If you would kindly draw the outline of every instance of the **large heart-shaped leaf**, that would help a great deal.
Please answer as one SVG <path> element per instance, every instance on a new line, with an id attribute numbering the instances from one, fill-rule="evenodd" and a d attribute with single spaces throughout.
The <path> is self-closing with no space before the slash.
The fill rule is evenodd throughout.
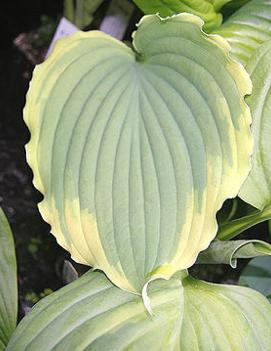
<path id="1" fill-rule="evenodd" d="M 207 31 L 217 28 L 221 25 L 222 21 L 222 16 L 219 11 L 223 5 L 229 2 L 231 0 L 165 0 L 133 0 L 136 5 L 146 14 L 154 14 L 158 13 L 162 16 L 165 17 L 184 12 L 195 14 L 203 19 L 205 23 L 203 28 Z"/>
<path id="2" fill-rule="evenodd" d="M 77 33 L 59 42 L 49 59 L 35 70 L 24 113 L 25 120 L 31 132 L 31 140 L 27 147 L 27 158 L 34 172 L 34 183 L 45 197 L 39 208 L 46 221 L 51 224 L 53 233 L 60 244 L 68 250 L 76 261 L 102 269 L 116 285 L 131 291 L 141 291 L 145 283 L 153 276 L 169 277 L 178 270 L 185 269 L 194 263 L 199 252 L 207 247 L 217 232 L 216 213 L 226 198 L 235 197 L 250 168 L 249 156 L 252 150 L 252 139 L 250 133 L 250 113 L 243 96 L 251 91 L 251 82 L 243 67 L 229 58 L 229 46 L 221 37 L 205 35 L 201 29 L 203 22 L 197 16 L 182 14 L 165 20 L 155 16 L 145 16 L 134 35 L 133 50 L 102 32 Z"/>
<path id="3" fill-rule="evenodd" d="M 180 278 L 176 276 L 169 281 L 157 281 L 150 284 L 149 293 L 154 313 L 153 317 L 149 315 L 144 308 L 141 297 L 121 290 L 112 285 L 101 273 L 89 272 L 84 276 L 38 303 L 33 310 L 20 324 L 14 334 L 6 351 L 53 351 L 72 350 L 111 351 L 132 350 L 144 351 L 148 350 L 157 351 L 171 350 L 192 351 L 215 351 L 219 350 L 242 351 L 268 350 L 271 342 L 270 326 L 271 320 L 271 306 L 263 296 L 252 290 L 245 288 L 230 286 L 210 284 L 187 277 L 183 279 L 183 286 Z"/>
<path id="4" fill-rule="evenodd" d="M 231 53 L 234 57 L 245 65 L 252 54 L 261 44 L 271 39 L 271 0 L 251 0 L 237 11 L 220 27 L 215 32 L 226 38 L 232 47 Z"/>
<path id="5" fill-rule="evenodd" d="M 257 208 L 261 210 L 265 209 L 270 219 L 271 213 L 271 156 L 270 152 L 271 148 L 271 141 L 270 137 L 271 133 L 271 74 L 270 64 L 271 58 L 271 40 L 261 46 L 254 54 L 249 61 L 247 65 L 247 69 L 251 76 L 253 83 L 253 94 L 247 100 L 252 112 L 253 120 L 252 131 L 255 142 L 255 146 L 252 161 L 252 170 L 242 188 L 239 196 L 245 201 Z"/>
<path id="6" fill-rule="evenodd" d="M 12 233 L 7 220 L 1 208 L 0 209 L 0 351 L 5 350 L 7 344 L 17 324 L 17 307 L 18 303 L 17 286 L 17 269 L 15 251 L 14 243 Z"/>

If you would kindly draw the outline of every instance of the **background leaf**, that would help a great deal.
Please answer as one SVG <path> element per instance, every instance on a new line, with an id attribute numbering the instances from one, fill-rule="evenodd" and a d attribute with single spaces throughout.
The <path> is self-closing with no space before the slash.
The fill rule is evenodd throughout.
<path id="1" fill-rule="evenodd" d="M 197 263 L 202 264 L 228 264 L 235 268 L 237 267 L 237 259 L 242 258 L 251 258 L 259 256 L 271 256 L 271 245 L 266 242 L 258 240 L 245 240 L 227 241 L 223 241 L 215 240 L 207 249 L 201 253 L 198 258 Z"/>
<path id="2" fill-rule="evenodd" d="M 17 282 L 17 271 L 15 251 L 14 243 L 12 233 L 4 213 L 0 207 L 0 351 L 4 350 L 17 324 L 17 308 L 18 303 Z"/>
<path id="3" fill-rule="evenodd" d="M 249 262 L 249 263 L 242 272 L 240 278 L 240 284 L 246 286 L 250 287 L 260 292 L 268 298 L 271 303 L 271 257 L 257 257 Z"/>
<path id="4" fill-rule="evenodd" d="M 250 169 L 249 157 L 252 150 L 249 110 L 243 96 L 251 91 L 250 79 L 242 66 L 229 58 L 229 45 L 221 38 L 204 34 L 201 29 L 202 22 L 198 17 L 188 14 L 180 14 L 165 21 L 154 15 L 144 17 L 134 35 L 134 51 L 118 41 L 100 32 L 78 33 L 60 41 L 47 61 L 36 68 L 28 95 L 24 116 L 32 136 L 27 148 L 27 158 L 34 172 L 34 184 L 44 195 L 44 201 L 38 206 L 60 244 L 70 252 L 76 261 L 102 269 L 115 284 L 128 291 L 141 291 L 145 283 L 153 276 L 169 277 L 177 271 L 189 267 L 194 263 L 199 252 L 207 247 L 217 232 L 216 213 L 226 198 L 235 197 Z"/>
<path id="5" fill-rule="evenodd" d="M 250 107 L 253 118 L 252 131 L 254 137 L 255 143 L 254 151 L 252 159 L 252 169 L 247 179 L 241 189 L 239 196 L 245 201 L 255 207 L 268 213 L 270 219 L 271 193 L 271 157 L 270 153 L 271 147 L 270 139 L 271 131 L 271 121 L 270 117 L 271 111 L 271 96 L 270 92 L 271 86 L 271 71 L 270 67 L 271 53 L 271 40 L 258 48 L 247 64 L 247 69 L 251 76 L 253 84 L 253 92 L 251 96 L 246 99 Z"/>
<path id="6" fill-rule="evenodd" d="M 179 0 L 178 0 L 133 0 L 136 5 L 146 14 L 155 14 L 159 13 L 163 17 L 171 16 L 183 12 L 191 13 L 196 15 L 202 18 L 205 21 L 204 28 L 207 32 L 220 26 L 222 22 L 222 15 L 218 12 L 222 6 L 231 0 Z"/>
<path id="7" fill-rule="evenodd" d="M 237 60 L 245 65 L 255 50 L 263 43 L 271 39 L 271 0 L 251 0 L 234 13 L 214 32 L 221 35 L 227 39 L 231 46 L 231 53 Z"/>
<path id="8" fill-rule="evenodd" d="M 62 274 L 63 280 L 66 284 L 68 284 L 77 279 L 78 279 L 79 276 L 78 273 L 70 261 L 66 260 L 65 259 L 63 266 Z"/>
<path id="9" fill-rule="evenodd" d="M 252 207 L 254 211 L 240 218 L 233 219 L 221 224 L 218 232 L 216 238 L 220 240 L 228 240 L 232 239 L 246 230 L 255 225 L 263 222 L 271 218 L 271 207 L 269 206 L 265 207 L 262 211 L 256 210 Z M 250 174 L 246 181 L 249 182 Z M 250 198 L 253 196 L 249 194 Z M 243 186 L 246 187 L 246 184 Z"/>
<path id="10" fill-rule="evenodd" d="M 230 0 L 223 8 L 223 15 L 227 15 L 226 16 L 230 13 L 231 14 L 245 4 L 252 0 Z"/>

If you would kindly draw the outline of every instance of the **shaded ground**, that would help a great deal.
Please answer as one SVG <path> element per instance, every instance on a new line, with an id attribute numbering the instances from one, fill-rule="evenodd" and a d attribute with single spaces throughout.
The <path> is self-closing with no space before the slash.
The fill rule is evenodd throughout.
<path id="1" fill-rule="evenodd" d="M 31 61 L 41 62 L 41 54 L 46 51 L 45 42 L 50 42 L 50 32 L 61 16 L 63 0 L 30 0 L 21 3 L 19 0 L 3 4 L 0 13 L 0 21 L 2 36 L 2 45 L 0 49 L 0 109 L 1 113 L 0 120 L 0 206 L 4 209 L 14 233 L 18 265 L 19 296 L 21 308 L 20 315 L 24 314 L 27 306 L 31 306 L 40 298 L 51 291 L 57 289 L 63 285 L 62 269 L 64 260 L 69 258 L 69 254 L 58 245 L 50 232 L 50 226 L 43 221 L 37 209 L 37 203 L 41 201 L 42 197 L 32 184 L 32 172 L 26 162 L 25 153 L 25 145 L 28 141 L 30 136 L 27 128 L 23 121 L 22 114 L 26 94 L 34 66 Z M 20 47 L 22 48 L 28 45 L 28 38 L 36 40 L 27 55 L 16 48 L 13 42 L 21 33 L 28 33 L 20 36 Z M 98 21 L 94 21 L 94 25 L 98 26 L 100 21 L 106 10 L 109 2 L 105 3 L 99 11 Z M 77 265 L 77 269 L 83 270 L 85 269 Z"/>
<path id="2" fill-rule="evenodd" d="M 67 254 L 57 245 L 52 235 L 49 234 L 49 226 L 41 218 L 36 205 L 41 200 L 41 196 L 34 188 L 32 184 L 32 173 L 26 163 L 24 146 L 29 138 L 29 133 L 22 119 L 22 109 L 24 105 L 26 92 L 33 67 L 13 45 L 13 40 L 19 33 L 31 30 L 40 24 L 40 14 L 55 16 L 61 11 L 61 1 L 39 1 L 35 0 L 24 2 L 10 2 L 4 5 L 0 15 L 1 30 L 3 34 L 0 52 L 0 109 L 1 113 L 0 120 L 0 203 L 9 219 L 15 236 L 18 265 L 20 300 L 24 306 L 26 296 L 31 299 L 31 293 L 35 292 L 38 296 L 46 287 L 54 290 L 63 284 L 57 272 L 61 269 L 57 266 Z"/>

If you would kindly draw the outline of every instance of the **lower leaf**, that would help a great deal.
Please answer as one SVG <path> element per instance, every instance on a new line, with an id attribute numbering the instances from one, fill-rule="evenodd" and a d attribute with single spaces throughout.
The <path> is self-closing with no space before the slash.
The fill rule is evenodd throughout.
<path id="1" fill-rule="evenodd" d="M 181 322 L 183 302 L 182 286 L 180 280 L 162 281 L 153 282 L 149 289 L 153 310 L 155 317 L 150 317 L 143 304 L 141 297 L 124 291 L 114 286 L 101 272 L 89 272 L 82 277 L 46 298 L 36 305 L 33 310 L 21 323 L 15 333 L 7 349 L 11 351 L 22 350 L 42 351 L 47 350 L 72 351 L 89 350 L 93 351 L 122 350 L 129 348 L 133 350 L 172 350 L 176 342 L 176 334 Z"/>
<path id="2" fill-rule="evenodd" d="M 184 297 L 185 303 L 184 318 L 180 335 L 180 351 L 215 351 L 219 350 L 228 351 L 245 351 L 270 350 L 271 340 L 270 328 L 271 322 L 271 307 L 267 300 L 260 294 L 250 289 L 237 286 L 211 284 L 196 280 L 192 278 L 188 278 L 184 283 Z"/>
<path id="3" fill-rule="evenodd" d="M 215 351 L 219 350 L 242 351 L 268 350 L 271 343 L 271 337 L 269 327 L 271 323 L 271 306 L 263 296 L 256 292 L 247 288 L 206 283 L 189 277 L 182 280 L 178 274 L 168 281 L 163 280 L 152 282 L 149 289 L 149 295 L 155 316 L 150 316 L 144 307 L 141 297 L 121 290 L 110 283 L 101 272 L 88 272 L 82 277 L 55 293 L 45 298 L 35 306 L 32 312 L 21 322 L 8 346 L 7 351 L 37 350 L 41 351 L 62 350 L 68 351 L 77 350 L 105 351 L 124 350 L 146 350 Z"/>
<path id="4" fill-rule="evenodd" d="M 4 351 L 9 340 L 17 324 L 17 310 L 18 308 L 17 303 L 18 299 L 17 290 L 17 268 L 15 250 L 13 236 L 7 219 L 2 209 L 0 207 L 0 351 Z"/>

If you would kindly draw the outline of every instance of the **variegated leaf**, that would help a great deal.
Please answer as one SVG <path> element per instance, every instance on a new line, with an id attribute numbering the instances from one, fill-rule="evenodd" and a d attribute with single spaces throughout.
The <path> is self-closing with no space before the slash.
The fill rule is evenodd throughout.
<path id="1" fill-rule="evenodd" d="M 51 224 L 53 233 L 61 245 L 68 250 L 76 261 L 103 270 L 115 284 L 129 291 L 141 291 L 145 283 L 155 277 L 168 278 L 178 270 L 185 269 L 194 263 L 199 252 L 208 246 L 217 232 L 216 213 L 226 198 L 235 197 L 250 169 L 249 157 L 252 151 L 252 141 L 250 133 L 250 113 L 243 97 L 252 90 L 250 79 L 241 65 L 230 59 L 228 42 L 217 36 L 209 36 L 202 32 L 202 20 L 190 14 L 181 14 L 164 20 L 155 15 L 144 17 L 133 39 L 133 49 L 105 34 L 95 31 L 87 33 L 80 32 L 60 41 L 47 61 L 35 69 L 24 113 L 25 120 L 31 132 L 31 139 L 27 147 L 27 159 L 34 172 L 34 183 L 45 197 L 39 207 L 46 221 Z"/>

